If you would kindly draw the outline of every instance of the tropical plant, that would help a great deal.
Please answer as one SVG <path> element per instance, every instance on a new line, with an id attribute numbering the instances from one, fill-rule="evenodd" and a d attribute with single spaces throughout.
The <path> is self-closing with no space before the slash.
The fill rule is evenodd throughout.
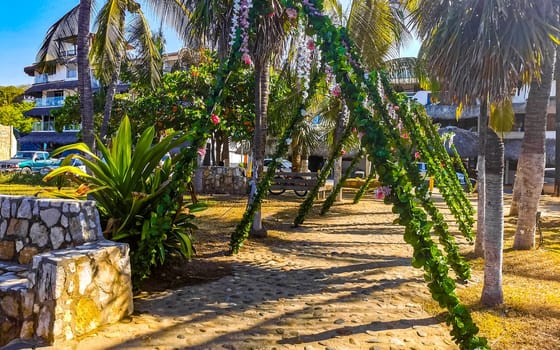
<path id="1" fill-rule="evenodd" d="M 24 112 L 32 108 L 32 103 L 10 103 L 12 104 L 0 105 L 0 125 L 10 125 L 22 132 L 25 133 L 32 131 L 33 118 L 24 117 Z"/>
<path id="2" fill-rule="evenodd" d="M 160 203 L 171 201 L 182 201 L 182 192 L 179 198 L 169 197 L 170 179 L 174 167 L 170 158 L 161 164 L 164 157 L 170 150 L 183 144 L 190 136 L 172 133 L 153 144 L 156 136 L 154 127 L 146 128 L 135 144 L 133 141 L 133 134 L 129 120 L 125 116 L 109 147 L 98 142 L 99 156 L 83 142 L 61 147 L 54 151 L 53 156 L 67 152 L 74 152 L 64 158 L 61 166 L 45 176 L 45 182 L 57 177 L 68 178 L 79 185 L 73 197 L 77 198 L 90 197 L 96 200 L 103 223 L 105 235 L 114 240 L 130 243 L 133 274 L 136 282 L 148 275 L 154 264 L 162 264 L 172 248 L 185 257 L 190 258 L 192 251 L 189 231 L 193 228 L 191 212 L 195 207 L 185 208 L 172 212 L 160 213 Z M 68 164 L 75 158 L 83 162 L 87 168 L 87 172 Z M 166 216 L 169 220 L 164 222 L 157 220 L 158 216 Z"/>

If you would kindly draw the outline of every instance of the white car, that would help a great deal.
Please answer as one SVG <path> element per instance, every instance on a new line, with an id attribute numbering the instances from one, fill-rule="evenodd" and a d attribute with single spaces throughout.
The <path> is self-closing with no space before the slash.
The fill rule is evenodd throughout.
<path id="1" fill-rule="evenodd" d="M 282 159 L 280 162 L 279 169 L 278 167 L 277 171 L 286 172 L 292 172 L 292 163 L 288 160 Z M 272 158 L 265 158 L 264 161 L 263 166 L 264 164 L 264 171 L 266 171 L 268 166 L 272 161 Z"/>

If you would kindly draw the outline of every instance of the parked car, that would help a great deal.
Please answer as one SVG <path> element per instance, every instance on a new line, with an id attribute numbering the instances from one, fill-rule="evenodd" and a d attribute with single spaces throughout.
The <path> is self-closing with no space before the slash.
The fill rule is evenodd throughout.
<path id="1" fill-rule="evenodd" d="M 5 171 L 20 171 L 23 173 L 29 174 L 33 172 L 40 172 L 44 168 L 56 166 L 60 164 L 61 160 L 56 158 L 51 158 L 49 153 L 44 151 L 18 151 L 11 159 L 0 161 L 0 170 Z"/>
<path id="2" fill-rule="evenodd" d="M 285 172 L 291 172 L 292 170 L 292 164 L 289 160 L 283 159 L 280 162 L 280 167 L 279 165 L 278 171 Z M 264 167 L 264 171 L 266 171 L 268 166 L 272 161 L 272 158 L 266 158 L 263 163 Z"/>

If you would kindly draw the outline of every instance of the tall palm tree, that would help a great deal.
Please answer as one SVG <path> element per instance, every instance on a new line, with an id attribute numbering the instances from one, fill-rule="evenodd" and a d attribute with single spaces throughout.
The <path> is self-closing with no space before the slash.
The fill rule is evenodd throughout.
<path id="1" fill-rule="evenodd" d="M 80 0 L 78 12 L 77 50 L 77 65 L 79 85 L 80 103 L 80 109 L 82 121 L 82 138 L 84 143 L 92 149 L 95 149 L 94 124 L 93 95 L 91 81 L 89 58 L 90 28 L 90 21 L 92 4 L 92 0 Z"/>
<path id="2" fill-rule="evenodd" d="M 524 134 L 517 168 L 512 201 L 510 215 L 518 215 L 514 244 L 514 249 L 532 249 L 535 244 L 535 236 L 536 216 L 544 178 L 546 129 L 546 119 L 552 79 L 553 54 L 552 47 L 543 58 L 542 79 L 539 83 L 535 78 L 531 84 L 526 107 Z"/>
<path id="3" fill-rule="evenodd" d="M 534 10 L 533 1 L 523 0 L 515 2 L 504 0 L 487 1 L 479 0 L 469 0 L 458 2 L 443 2 L 436 0 L 416 0 L 412 2 L 417 6 L 413 14 L 413 23 L 423 41 L 421 53 L 429 71 L 442 82 L 452 96 L 465 103 L 479 99 L 483 102 L 497 103 L 508 99 L 511 90 L 522 76 L 532 76 L 538 68 L 540 51 L 548 39 L 546 30 L 547 24 L 540 21 L 541 15 Z M 484 227 L 485 280 L 481 302 L 488 305 L 496 305 L 503 302 L 503 293 L 501 288 L 503 232 L 503 202 L 502 198 L 503 146 L 494 131 L 486 124 L 481 127 L 486 133 L 484 149 L 492 151 L 485 155 L 486 184 L 484 209 L 486 217 L 493 220 L 485 220 Z M 526 35 L 527 31 L 536 35 Z"/>
<path id="4" fill-rule="evenodd" d="M 512 201 L 510 209 L 510 215 L 518 215 L 514 244 L 514 249 L 530 249 L 534 247 L 535 241 L 536 216 L 542 188 L 546 155 L 546 134 L 547 114 L 552 77 L 554 54 L 554 47 L 552 39 L 543 52 L 542 61 L 542 73 L 534 77 L 530 87 L 526 108 L 524 134 L 517 168 Z M 536 6 L 543 18 L 550 24 L 550 36 L 554 38 L 558 34 L 557 6 L 547 7 L 548 3 L 540 3 Z"/>

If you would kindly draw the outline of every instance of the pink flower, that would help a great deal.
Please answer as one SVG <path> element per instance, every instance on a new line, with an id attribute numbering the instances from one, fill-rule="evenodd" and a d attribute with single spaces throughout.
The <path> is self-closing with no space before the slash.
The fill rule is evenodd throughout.
<path id="1" fill-rule="evenodd" d="M 359 140 L 360 139 L 361 141 L 361 139 L 364 135 L 364 133 L 363 132 L 359 132 L 357 136 Z"/>
<path id="2" fill-rule="evenodd" d="M 214 125 L 215 125 L 219 124 L 220 120 L 220 119 L 216 114 L 212 114 L 211 116 L 211 120 Z"/>
<path id="3" fill-rule="evenodd" d="M 297 10 L 293 8 L 287 8 L 285 11 L 288 18 L 291 19 L 295 19 L 297 16 Z"/>
<path id="4" fill-rule="evenodd" d="M 250 65 L 252 64 L 252 60 L 249 54 L 245 53 L 242 56 L 242 60 L 246 65 Z"/>
<path id="5" fill-rule="evenodd" d="M 342 156 L 346 154 L 346 151 L 343 149 L 341 149 L 340 153 Z"/>
<path id="6" fill-rule="evenodd" d="M 199 148 L 197 151 L 197 152 L 200 156 L 204 157 L 206 153 L 206 149 L 204 148 Z"/>
<path id="7" fill-rule="evenodd" d="M 313 39 L 309 39 L 307 43 L 307 48 L 312 51 L 315 49 L 315 44 Z"/>
<path id="8" fill-rule="evenodd" d="M 409 138 L 409 134 L 406 132 L 405 131 L 402 135 L 402 136 L 404 139 L 408 139 Z"/>
<path id="9" fill-rule="evenodd" d="M 339 85 L 337 85 L 332 89 L 331 93 L 332 91 L 332 93 L 335 97 L 339 97 L 341 93 L 341 89 Z"/>
<path id="10" fill-rule="evenodd" d="M 397 105 L 396 105 L 393 107 L 395 111 L 397 111 L 401 108 Z"/>
<path id="11" fill-rule="evenodd" d="M 355 127 L 352 128 L 352 133 L 355 133 L 353 134 L 357 133 L 357 128 Z"/>
<path id="12" fill-rule="evenodd" d="M 420 152 L 416 151 L 414 154 L 414 158 L 417 159 L 421 158 L 420 157 Z"/>

